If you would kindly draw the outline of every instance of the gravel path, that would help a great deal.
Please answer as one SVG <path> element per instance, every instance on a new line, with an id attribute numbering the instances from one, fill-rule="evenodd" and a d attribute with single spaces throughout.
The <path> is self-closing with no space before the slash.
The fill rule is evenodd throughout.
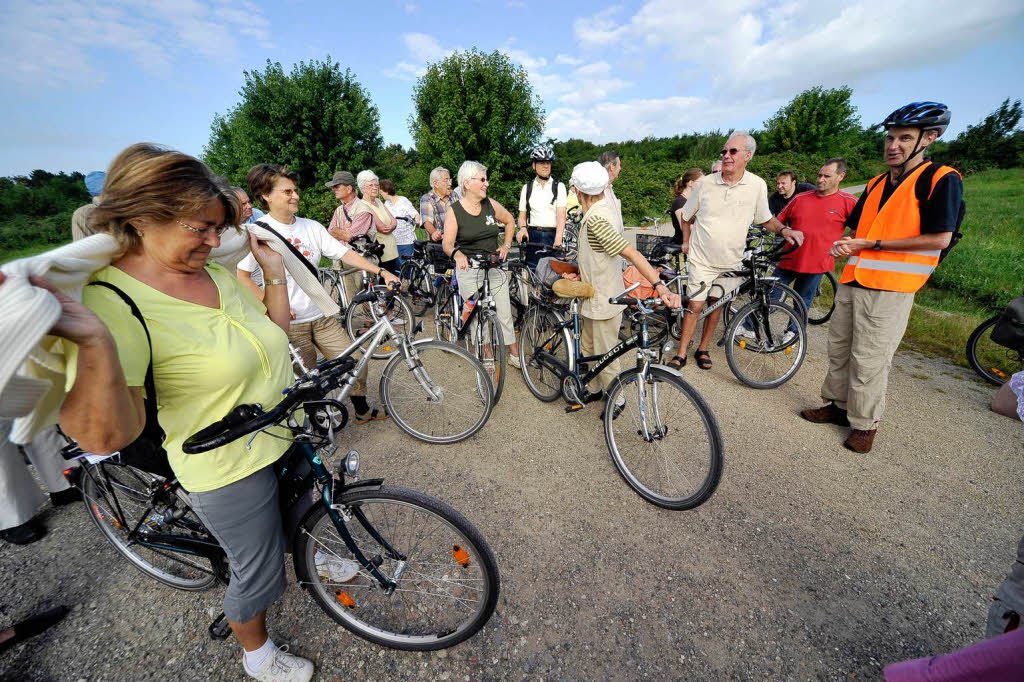
<path id="1" fill-rule="evenodd" d="M 824 369 L 824 333 L 813 327 L 808 358 L 798 377 L 778 390 L 758 393 L 734 380 L 719 349 L 711 372 L 687 366 L 685 374 L 706 396 L 721 422 L 727 449 L 724 482 L 710 502 L 692 512 L 666 512 L 645 503 L 620 480 L 605 448 L 595 406 L 567 416 L 559 404 L 541 404 L 528 393 L 520 376 L 510 375 L 502 401 L 479 436 L 455 446 L 436 447 L 416 442 L 385 421 L 349 429 L 347 435 L 363 455 L 364 474 L 423 490 L 452 503 L 478 526 L 497 553 L 503 577 L 499 611 L 479 635 L 452 650 L 431 654 L 396 652 L 365 643 L 336 626 L 294 585 L 270 612 L 271 636 L 316 661 L 319 679 L 790 679 L 876 679 L 887 662 L 955 649 L 982 638 L 990 596 L 1011 565 L 1021 531 L 1024 478 L 1020 425 L 987 411 L 991 390 L 957 367 L 912 353 L 900 353 L 891 374 L 887 417 L 871 454 L 860 457 L 841 448 L 843 429 L 804 423 L 795 412 L 815 404 Z M 51 533 L 28 548 L 0 543 L 0 565 L 4 587 L 0 626 L 51 603 L 75 604 L 74 612 L 55 629 L 0 656 L 0 679 L 39 680 L 241 680 L 240 649 L 209 639 L 205 628 L 220 609 L 221 591 L 178 593 L 141 576 L 107 545 L 78 506 L 43 512 Z"/>

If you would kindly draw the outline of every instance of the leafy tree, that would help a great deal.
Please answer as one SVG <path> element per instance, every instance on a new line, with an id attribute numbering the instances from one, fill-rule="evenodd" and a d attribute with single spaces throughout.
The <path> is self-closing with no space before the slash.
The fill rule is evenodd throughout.
<path id="1" fill-rule="evenodd" d="M 1011 102 L 1008 97 L 999 107 L 979 123 L 968 127 L 941 152 L 941 156 L 956 166 L 971 170 L 994 166 L 1004 168 L 1024 165 L 1024 131 L 1017 127 L 1023 115 L 1021 99 Z M 936 150 L 935 155 L 939 156 L 940 152 Z"/>
<path id="2" fill-rule="evenodd" d="M 524 69 L 514 64 L 501 52 L 486 53 L 473 49 L 465 52 L 458 52 L 430 66 L 414 87 L 414 114 L 410 116 L 410 130 L 420 157 L 421 166 L 428 169 L 440 165 L 449 168 L 454 176 L 460 164 L 467 159 L 479 161 L 488 167 L 495 197 L 507 204 L 517 192 L 518 182 L 523 179 L 521 170 L 527 149 L 539 139 L 545 123 L 541 100 L 533 92 Z"/>
<path id="3" fill-rule="evenodd" d="M 379 124 L 379 112 L 362 86 L 348 69 L 344 71 L 328 57 L 325 61 L 299 62 L 287 75 L 280 64 L 268 60 L 264 70 L 244 71 L 245 82 L 240 92 L 242 101 L 226 114 L 214 116 L 210 141 L 204 150 L 204 160 L 216 171 L 241 185 L 250 167 L 258 163 L 283 163 L 300 175 L 300 187 L 309 188 L 324 183 L 336 170 L 347 169 L 355 173 L 364 168 L 372 167 L 383 145 Z"/>
<path id="4" fill-rule="evenodd" d="M 828 89 L 818 86 L 801 92 L 764 123 L 764 131 L 760 134 L 759 145 L 766 152 L 794 151 L 805 154 L 826 154 L 834 156 L 848 153 L 857 140 L 860 127 L 860 121 L 855 108 L 851 103 L 852 88 L 846 87 Z"/>

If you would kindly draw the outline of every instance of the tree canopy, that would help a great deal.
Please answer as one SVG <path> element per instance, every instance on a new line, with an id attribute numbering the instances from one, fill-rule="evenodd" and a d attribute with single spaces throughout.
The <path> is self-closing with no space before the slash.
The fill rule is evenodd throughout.
<path id="1" fill-rule="evenodd" d="M 346 169 L 355 173 L 372 165 L 383 148 L 378 109 L 349 69 L 342 71 L 340 65 L 329 58 L 323 61 L 298 62 L 287 75 L 280 63 L 268 61 L 264 70 L 244 71 L 245 82 L 239 93 L 242 101 L 225 115 L 216 115 L 213 122 L 210 141 L 204 150 L 204 160 L 217 172 L 237 183 L 243 183 L 249 168 L 258 163 L 271 162 L 285 164 L 300 175 L 300 187 L 312 187 L 325 181 L 337 170 Z"/>
<path id="2" fill-rule="evenodd" d="M 848 87 L 829 89 L 818 86 L 801 92 L 764 123 L 764 129 L 758 142 L 765 152 L 779 152 L 792 151 L 805 154 L 827 154 L 836 156 L 848 153 L 856 143 L 860 126 L 860 120 L 851 101 L 852 89 Z"/>

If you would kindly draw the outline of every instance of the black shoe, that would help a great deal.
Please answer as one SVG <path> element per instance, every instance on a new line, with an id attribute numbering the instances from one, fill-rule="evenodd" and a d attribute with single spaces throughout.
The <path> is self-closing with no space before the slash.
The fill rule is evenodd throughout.
<path id="1" fill-rule="evenodd" d="M 83 499 L 81 492 L 78 488 L 72 487 L 55 493 L 50 493 L 51 502 L 54 507 L 58 507 L 82 501 Z"/>
<path id="2" fill-rule="evenodd" d="M 11 528 L 0 531 L 0 538 L 10 543 L 20 545 L 28 545 L 44 537 L 46 533 L 46 528 L 32 520 Z"/>
<path id="3" fill-rule="evenodd" d="M 49 610 L 32 616 L 13 625 L 14 636 L 0 644 L 0 653 L 22 641 L 40 634 L 62 620 L 71 610 L 65 606 L 59 606 Z"/>

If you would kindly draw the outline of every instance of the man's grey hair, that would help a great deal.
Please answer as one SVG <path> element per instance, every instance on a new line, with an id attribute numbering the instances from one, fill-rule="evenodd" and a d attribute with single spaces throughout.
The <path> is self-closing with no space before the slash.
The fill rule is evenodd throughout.
<path id="1" fill-rule="evenodd" d="M 240 193 L 245 194 L 247 197 L 248 195 L 247 191 L 243 188 L 238 186 L 230 186 L 230 190 L 236 193 Z"/>
<path id="2" fill-rule="evenodd" d="M 438 166 L 431 170 L 429 177 L 429 182 L 431 186 L 437 183 L 441 178 L 442 174 L 447 174 L 450 178 L 450 173 L 447 168 Z"/>
<path id="3" fill-rule="evenodd" d="M 736 130 L 731 133 L 727 141 L 736 138 L 742 137 L 745 141 L 745 148 L 753 155 L 756 150 L 756 139 L 745 130 Z"/>
<path id="4" fill-rule="evenodd" d="M 597 161 L 606 169 L 610 168 L 620 157 L 619 153 L 614 150 L 604 151 L 598 158 Z"/>
<path id="5" fill-rule="evenodd" d="M 466 181 L 478 173 L 482 172 L 487 173 L 487 167 L 476 161 L 466 160 L 459 168 L 457 176 L 458 184 L 460 188 L 464 188 Z"/>
<path id="6" fill-rule="evenodd" d="M 715 160 L 711 165 L 710 171 L 713 173 L 721 171 L 722 167 L 722 160 Z"/>
<path id="7" fill-rule="evenodd" d="M 363 193 L 365 184 L 372 181 L 379 181 L 378 176 L 371 170 L 366 169 L 359 172 L 356 178 L 357 185 L 361 194 Z"/>

